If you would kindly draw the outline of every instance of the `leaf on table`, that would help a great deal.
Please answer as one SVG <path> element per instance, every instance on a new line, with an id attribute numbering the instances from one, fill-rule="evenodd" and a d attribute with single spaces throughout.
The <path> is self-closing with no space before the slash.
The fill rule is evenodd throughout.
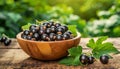
<path id="1" fill-rule="evenodd" d="M 103 41 L 107 40 L 108 36 L 103 36 L 97 39 L 99 40 L 96 41 L 96 45 L 102 44 Z"/>
<path id="2" fill-rule="evenodd" d="M 75 57 L 69 56 L 63 59 L 59 62 L 61 64 L 68 65 L 68 66 L 72 65 L 76 66 L 81 64 L 79 59 L 80 55 L 79 55 Z"/>
<path id="3" fill-rule="evenodd" d="M 80 46 L 75 47 L 71 48 L 68 50 L 69 56 L 59 61 L 61 62 L 58 63 L 62 64 L 67 65 L 72 65 L 76 66 L 77 65 L 81 65 L 81 63 L 79 59 L 82 52 L 82 47 Z"/>
<path id="4" fill-rule="evenodd" d="M 103 41 L 104 41 L 109 37 L 105 36 L 103 36 L 99 38 L 98 39 L 95 43 L 93 39 L 89 40 L 89 43 L 87 43 L 87 47 L 91 48 L 92 49 L 92 53 L 95 58 L 99 58 L 101 55 L 105 54 L 109 55 L 111 53 L 115 53 L 113 54 L 120 53 L 114 46 L 112 43 L 108 42 L 103 43 Z"/>
<path id="5" fill-rule="evenodd" d="M 94 49 L 96 45 L 94 39 L 91 39 L 90 39 L 88 44 L 87 42 L 87 47 Z"/>
<path id="6" fill-rule="evenodd" d="M 82 47 L 80 46 L 76 46 L 78 47 L 73 47 L 68 50 L 69 55 L 72 56 L 76 56 L 82 53 Z"/>

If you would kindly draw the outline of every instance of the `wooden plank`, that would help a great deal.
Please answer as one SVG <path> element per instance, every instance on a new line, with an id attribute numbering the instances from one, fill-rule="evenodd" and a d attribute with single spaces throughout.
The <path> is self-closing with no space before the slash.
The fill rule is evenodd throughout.
<path id="1" fill-rule="evenodd" d="M 1 56 L 0 54 L 0 69 L 2 69 L 6 68 L 11 69 L 16 68 L 14 69 L 19 69 L 28 68 L 26 69 L 33 68 L 39 68 L 50 69 L 48 68 L 55 69 L 53 68 L 62 69 L 73 69 L 88 68 L 86 69 L 93 68 L 97 68 L 95 69 L 99 68 L 102 69 L 100 68 L 109 69 L 113 69 L 120 68 L 120 54 L 116 55 L 113 56 L 113 59 L 110 59 L 109 64 L 105 65 L 104 65 L 99 62 L 99 60 L 98 60 L 93 64 L 86 66 L 68 66 L 62 65 L 57 62 L 60 60 L 52 61 L 44 61 L 36 60 L 31 58 L 25 53 L 20 49 L 1 49 L 0 52 Z M 88 51 L 86 50 L 85 50 L 83 51 Z"/>
<path id="2" fill-rule="evenodd" d="M 109 64 L 105 65 L 101 64 L 98 59 L 94 64 L 93 64 L 86 66 L 69 66 L 61 65 L 57 62 L 60 60 L 52 61 L 42 61 L 33 59 L 28 56 L 19 46 L 16 40 L 17 39 L 13 39 L 13 40 L 12 44 L 8 47 L 6 47 L 2 45 L 0 45 L 0 69 L 24 69 L 22 68 L 31 69 L 35 68 L 38 69 L 57 69 L 55 68 L 60 69 L 78 69 L 82 68 L 87 69 L 99 69 L 97 68 L 102 69 L 100 68 L 105 69 L 116 69 L 120 68 L 120 54 L 116 55 L 113 56 L 113 59 L 110 59 L 110 60 Z M 106 41 L 109 41 L 113 43 L 115 47 L 119 49 L 120 52 L 120 38 L 110 38 Z M 86 42 L 89 42 L 87 41 L 91 38 L 82 38 L 80 44 L 81 45 L 82 45 L 85 52 L 88 51 L 90 50 L 85 46 Z"/>

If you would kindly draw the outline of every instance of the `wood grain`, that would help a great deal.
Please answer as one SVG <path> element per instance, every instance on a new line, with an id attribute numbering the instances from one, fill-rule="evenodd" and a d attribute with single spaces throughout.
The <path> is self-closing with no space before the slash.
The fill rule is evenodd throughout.
<path id="1" fill-rule="evenodd" d="M 98 59 L 94 64 L 93 64 L 86 66 L 68 66 L 62 65 L 57 62 L 60 60 L 52 61 L 44 61 L 36 60 L 31 58 L 21 49 L 20 48 L 17 42 L 16 43 L 16 39 L 13 39 L 13 43 L 8 47 L 3 46 L 5 45 L 0 45 L 0 69 L 120 69 L 120 54 L 116 55 L 113 56 L 113 59 L 110 59 L 109 64 L 105 65 L 101 64 L 99 61 Z M 110 38 L 106 41 L 112 42 L 116 48 L 118 48 L 120 52 L 120 38 Z M 80 46 L 81 44 L 83 48 L 83 51 L 91 51 L 85 46 L 86 42 L 91 38 L 81 38 Z"/>

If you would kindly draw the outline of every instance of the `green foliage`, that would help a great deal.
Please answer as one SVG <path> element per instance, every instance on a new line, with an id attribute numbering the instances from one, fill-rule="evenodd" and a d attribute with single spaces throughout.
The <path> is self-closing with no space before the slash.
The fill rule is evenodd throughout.
<path id="1" fill-rule="evenodd" d="M 116 6 L 112 6 L 108 11 L 100 11 L 99 10 L 98 15 L 100 19 L 98 21 L 97 19 L 92 21 L 89 21 L 86 27 L 86 30 L 90 36 L 101 36 L 106 35 L 112 37 L 120 37 L 120 33 L 119 35 L 120 31 L 118 30 L 120 27 L 120 15 L 119 17 L 120 13 L 120 8 Z"/>
<path id="2" fill-rule="evenodd" d="M 105 36 L 98 38 L 98 40 L 96 42 L 92 39 L 91 38 L 87 44 L 87 48 L 88 47 L 92 49 L 92 53 L 95 58 L 99 58 L 101 55 L 105 54 L 109 55 L 111 53 L 120 53 L 113 45 L 113 44 L 109 42 L 104 42 L 103 44 L 103 40 L 104 41 L 109 37 Z"/>
<path id="3" fill-rule="evenodd" d="M 0 33 L 5 33 L 7 36 L 11 37 L 15 37 L 17 33 L 21 31 L 21 26 L 25 25 L 29 22 L 34 24 L 36 19 L 41 21 L 42 20 L 48 20 L 55 19 L 67 25 L 75 25 L 77 26 L 77 30 L 80 32 L 82 37 L 95 36 L 107 35 L 113 37 L 119 37 L 120 35 L 120 30 L 119 32 L 120 26 L 120 20 L 119 22 L 120 14 L 120 1 L 118 0 L 63 0 L 65 1 L 59 0 L 54 1 L 52 0 L 35 0 L 37 1 L 31 0 L 0 0 Z M 84 20 L 88 20 L 92 18 L 96 18 L 96 11 L 98 11 L 97 16 L 98 19 L 94 19 L 87 22 Z M 114 6 L 110 6 L 114 4 Z M 107 8 L 112 7 L 109 9 Z M 102 10 L 104 11 L 101 11 Z M 106 11 L 107 10 L 109 11 Z M 82 19 L 83 18 L 85 19 Z"/>
<path id="4" fill-rule="evenodd" d="M 62 61 L 61 59 L 59 63 L 61 64 L 68 65 L 72 65 L 76 66 L 77 65 L 81 65 L 81 63 L 79 59 L 82 52 L 82 47 L 81 46 L 77 46 L 77 47 L 70 48 L 68 51 L 69 55 L 68 57 L 62 59 Z"/>
<path id="5" fill-rule="evenodd" d="M 1 12 L 0 13 L 0 33 L 3 33 L 9 36 L 10 37 L 15 37 L 15 36 L 20 30 L 18 23 L 20 20 L 21 19 L 22 19 L 21 15 L 20 15 L 16 13 L 3 11 Z"/>
<path id="6" fill-rule="evenodd" d="M 78 36 L 77 35 L 76 25 L 68 25 L 68 29 L 72 32 L 74 36 Z"/>

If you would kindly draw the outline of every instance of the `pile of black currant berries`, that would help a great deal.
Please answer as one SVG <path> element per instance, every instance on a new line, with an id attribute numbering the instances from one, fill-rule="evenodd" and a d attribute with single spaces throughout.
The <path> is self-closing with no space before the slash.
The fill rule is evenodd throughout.
<path id="1" fill-rule="evenodd" d="M 88 64 L 93 64 L 95 60 L 96 59 L 92 56 L 88 56 L 84 54 L 83 53 L 80 57 L 80 59 L 81 63 L 85 65 Z M 100 62 L 103 64 L 107 64 L 109 61 L 109 57 L 107 55 L 104 55 L 100 56 Z"/>
<path id="2" fill-rule="evenodd" d="M 0 39 L 0 41 L 2 44 L 3 42 L 5 46 L 9 46 L 11 44 L 12 40 L 4 36 L 3 35 Z"/>
<path id="3" fill-rule="evenodd" d="M 41 23 L 43 24 L 37 25 L 34 24 L 29 27 L 29 30 L 24 30 L 21 36 L 23 39 L 31 40 L 38 41 L 56 41 L 65 40 L 72 39 L 73 38 L 73 34 L 69 31 L 67 26 L 65 25 L 61 25 L 60 23 L 56 23 L 52 21 L 50 21 L 46 22 L 48 21 Z"/>

